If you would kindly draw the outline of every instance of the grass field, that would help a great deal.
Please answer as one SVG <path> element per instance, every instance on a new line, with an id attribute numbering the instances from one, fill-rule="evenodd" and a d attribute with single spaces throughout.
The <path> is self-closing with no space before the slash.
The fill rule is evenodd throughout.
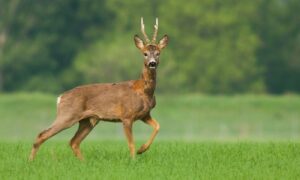
<path id="1" fill-rule="evenodd" d="M 40 131 L 50 125 L 55 116 L 55 105 L 56 97 L 51 95 L 35 94 L 0 94 L 0 114 L 1 118 L 0 137 L 0 179 L 297 179 L 300 175 L 300 96 L 293 95 L 287 96 L 204 96 L 200 95 L 168 96 L 157 96 L 157 108 L 153 112 L 153 116 L 161 123 L 161 131 L 149 151 L 133 160 L 130 159 L 126 141 L 123 134 L 121 123 L 100 123 L 82 145 L 82 150 L 86 160 L 82 163 L 74 157 L 68 145 L 69 140 L 75 132 L 77 127 L 71 128 L 59 134 L 46 142 L 38 153 L 35 161 L 30 163 L 27 160 L 34 138 Z M 134 132 L 137 148 L 146 141 L 151 132 L 151 128 L 140 122 L 136 122 L 134 126 Z"/>
<path id="2" fill-rule="evenodd" d="M 125 143 L 113 141 L 91 142 L 84 143 L 83 149 L 86 159 L 84 162 L 80 162 L 71 154 L 71 150 L 67 147 L 65 143 L 57 142 L 48 143 L 42 148 L 34 162 L 27 162 L 27 156 L 29 148 L 27 143 L 0 143 L 0 152 L 1 163 L 0 168 L 1 179 L 296 179 L 300 177 L 300 144 L 283 142 L 279 143 L 258 143 L 250 142 L 236 143 L 204 142 L 198 143 L 176 142 L 157 142 L 150 151 L 141 156 L 138 156 L 135 160 L 131 160 L 128 155 L 128 151 Z"/>
<path id="3" fill-rule="evenodd" d="M 131 160 L 128 155 L 128 151 L 125 143 L 116 141 L 104 141 L 100 142 L 91 142 L 85 143 L 82 149 L 86 159 L 83 163 L 73 157 L 70 150 L 65 143 L 53 142 L 49 143 L 41 149 L 36 160 L 31 163 L 27 162 L 27 157 L 29 144 L 25 143 L 0 143 L 0 153 L 1 162 L 0 171 L 1 179 L 296 179 L 300 177 L 300 144 L 283 142 L 279 143 L 258 143 L 250 142 L 236 143 L 204 142 L 198 143 L 176 142 L 159 142 L 154 145 L 150 151 L 141 156 L 138 156 L 135 160 Z"/>

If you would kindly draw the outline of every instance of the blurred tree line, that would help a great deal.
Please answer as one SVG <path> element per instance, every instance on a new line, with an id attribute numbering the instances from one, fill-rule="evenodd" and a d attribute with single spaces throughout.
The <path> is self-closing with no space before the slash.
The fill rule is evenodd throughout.
<path id="1" fill-rule="evenodd" d="M 100 82 L 111 82 L 138 78 L 142 68 L 142 56 L 135 47 L 133 41 L 133 34 L 140 34 L 140 17 L 144 16 L 147 33 L 151 36 L 155 17 L 159 17 L 159 37 L 166 33 L 170 36 L 170 45 L 162 54 L 158 80 L 158 92 L 197 92 L 218 94 L 219 93 L 273 93 L 300 92 L 300 4 L 298 0 L 256 0 L 248 1 L 228 0 L 224 1 L 214 0 L 205 0 L 175 1 L 171 0 L 159 1 L 133 0 L 129 1 L 111 0 L 54 0 L 50 1 L 30 0 L 0 0 L 0 91 L 4 92 L 17 91 L 40 91 L 57 93 L 81 84 Z"/>

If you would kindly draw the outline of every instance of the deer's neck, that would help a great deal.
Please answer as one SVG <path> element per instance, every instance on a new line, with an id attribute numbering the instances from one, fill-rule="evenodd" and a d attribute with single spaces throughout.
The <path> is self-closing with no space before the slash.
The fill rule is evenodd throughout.
<path id="1" fill-rule="evenodd" d="M 144 65 L 141 77 L 142 82 L 143 80 L 144 86 L 144 93 L 149 96 L 152 97 L 154 94 L 155 89 L 156 85 L 156 69 L 153 69 L 153 70 L 146 67 L 146 65 Z"/>

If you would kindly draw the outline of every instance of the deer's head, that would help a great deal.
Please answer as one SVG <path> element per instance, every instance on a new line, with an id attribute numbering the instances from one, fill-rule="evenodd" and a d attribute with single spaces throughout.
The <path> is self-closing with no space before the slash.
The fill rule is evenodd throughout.
<path id="1" fill-rule="evenodd" d="M 166 47 L 168 43 L 168 39 L 169 39 L 167 35 L 164 35 L 162 39 L 157 43 L 156 42 L 157 33 L 158 29 L 158 18 L 156 18 L 156 23 L 154 26 L 154 33 L 152 39 L 152 41 L 150 41 L 145 31 L 145 27 L 143 22 L 143 18 L 141 18 L 141 30 L 144 36 L 145 40 L 144 42 L 138 35 L 134 35 L 134 39 L 136 47 L 141 50 L 142 53 L 144 57 L 144 63 L 147 68 L 155 70 L 157 67 L 159 63 L 159 58 L 161 50 Z"/>

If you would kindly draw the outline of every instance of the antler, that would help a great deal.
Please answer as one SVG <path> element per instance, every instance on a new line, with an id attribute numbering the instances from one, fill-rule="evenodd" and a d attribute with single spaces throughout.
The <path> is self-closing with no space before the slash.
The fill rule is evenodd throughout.
<path id="1" fill-rule="evenodd" d="M 143 21 L 143 17 L 141 17 L 141 31 L 143 34 L 147 44 L 150 42 L 150 41 L 145 31 L 145 26 Z"/>
<path id="2" fill-rule="evenodd" d="M 158 18 L 156 18 L 156 24 L 154 26 L 154 32 L 152 40 L 152 43 L 155 43 L 156 41 L 157 34 L 158 30 Z"/>

